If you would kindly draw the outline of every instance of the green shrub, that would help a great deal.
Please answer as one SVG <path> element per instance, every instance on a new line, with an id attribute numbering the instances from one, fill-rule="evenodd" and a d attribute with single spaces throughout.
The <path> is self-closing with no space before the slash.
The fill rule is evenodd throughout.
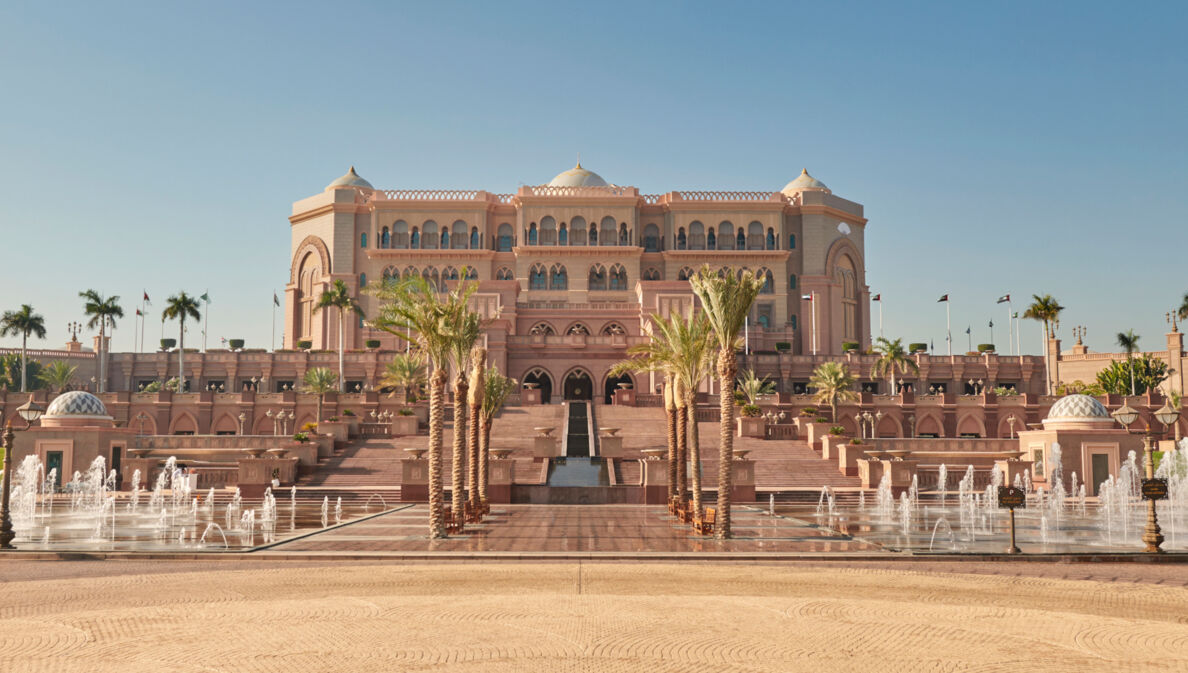
<path id="1" fill-rule="evenodd" d="M 177 340 L 172 338 L 164 338 L 160 340 L 161 350 L 168 350 L 173 348 L 177 345 Z"/>
<path id="2" fill-rule="evenodd" d="M 832 426 L 829 430 L 829 434 L 835 436 L 840 436 L 845 434 L 845 429 L 840 426 Z"/>
<path id="3" fill-rule="evenodd" d="M 245 343 L 244 339 L 230 339 L 228 342 L 230 349 L 235 350 L 239 350 L 243 348 Z"/>
<path id="4" fill-rule="evenodd" d="M 312 348 L 312 341 L 306 340 L 299 340 L 295 344 L 298 350 L 308 350 Z"/>
<path id="5" fill-rule="evenodd" d="M 761 415 L 761 408 L 757 405 L 751 404 L 747 404 L 742 406 L 742 415 L 748 417 L 756 417 Z"/>
<path id="6" fill-rule="evenodd" d="M 977 344 L 977 350 L 979 353 L 992 352 L 996 350 L 994 344 Z"/>
<path id="7" fill-rule="evenodd" d="M 799 415 L 803 417 L 812 417 L 817 415 L 818 411 L 815 407 L 806 407 L 800 411 Z"/>
<path id="8" fill-rule="evenodd" d="M 918 353 L 927 352 L 928 348 L 926 343 L 915 342 L 917 343 L 910 343 L 908 349 L 910 353 Z"/>
<path id="9" fill-rule="evenodd" d="M 403 408 L 398 410 L 398 415 L 405 416 L 411 416 L 415 414 L 411 409 Z"/>
<path id="10" fill-rule="evenodd" d="M 857 351 L 859 348 L 859 343 L 857 342 L 847 341 L 842 344 L 843 351 L 848 352 Z"/>
<path id="11" fill-rule="evenodd" d="M 365 346 L 370 349 L 378 349 L 381 344 L 380 340 L 376 339 L 369 339 L 365 341 Z"/>
<path id="12" fill-rule="evenodd" d="M 310 440 L 307 434 L 303 432 L 298 432 L 293 435 L 293 439 L 298 442 L 302 443 L 306 443 Z"/>
<path id="13" fill-rule="evenodd" d="M 344 409 L 341 414 L 345 417 L 355 417 L 356 414 L 350 409 Z"/>
<path id="14" fill-rule="evenodd" d="M 790 351 L 792 346 L 791 342 L 776 342 L 775 347 L 777 352 Z"/>
<path id="15" fill-rule="evenodd" d="M 852 438 L 849 443 L 852 445 L 859 445 L 863 444 L 862 440 L 858 438 Z"/>
<path id="16" fill-rule="evenodd" d="M 829 419 L 824 417 L 816 417 L 815 422 L 821 423 L 825 423 L 829 422 Z"/>

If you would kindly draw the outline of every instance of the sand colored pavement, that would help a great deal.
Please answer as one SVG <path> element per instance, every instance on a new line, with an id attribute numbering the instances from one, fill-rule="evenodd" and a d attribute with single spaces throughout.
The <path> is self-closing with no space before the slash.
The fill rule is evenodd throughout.
<path id="1" fill-rule="evenodd" d="M 1181 585 L 1063 580 L 1037 575 L 972 574 L 848 566 L 611 563 L 365 564 L 187 564 L 172 572 L 167 562 L 147 572 L 109 562 L 92 564 L 96 572 L 54 572 L 55 564 L 0 567 L 0 672 L 17 673 L 36 671 L 227 671 L 649 671 L 880 671 L 1186 671 L 1188 664 L 1188 590 Z"/>

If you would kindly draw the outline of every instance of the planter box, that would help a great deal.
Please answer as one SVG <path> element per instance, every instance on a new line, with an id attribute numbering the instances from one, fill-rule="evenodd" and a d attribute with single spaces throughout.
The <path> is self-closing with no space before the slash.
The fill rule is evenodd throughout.
<path id="1" fill-rule="evenodd" d="M 736 419 L 737 437 L 763 438 L 765 434 L 765 419 L 761 417 L 751 417 L 739 416 Z"/>
<path id="2" fill-rule="evenodd" d="M 425 459 L 401 459 L 402 467 L 401 502 L 426 502 L 428 498 L 429 466 L 429 461 Z"/>
<path id="3" fill-rule="evenodd" d="M 540 389 L 530 389 L 524 388 L 520 390 L 521 406 L 538 405 L 542 403 L 542 395 Z"/>
<path id="4" fill-rule="evenodd" d="M 560 443 L 557 438 L 536 436 L 533 439 L 534 456 L 545 458 L 558 456 Z"/>
<path id="5" fill-rule="evenodd" d="M 393 436 L 412 436 L 418 433 L 420 422 L 416 416 L 403 416 L 397 415 L 391 420 L 390 434 Z"/>
<path id="6" fill-rule="evenodd" d="M 342 421 L 322 421 L 318 426 L 319 433 L 331 436 L 334 441 L 340 442 L 344 442 L 348 441 L 349 429 L 349 423 Z"/>
<path id="7" fill-rule="evenodd" d="M 599 439 L 599 456 L 606 458 L 623 458 L 622 437 L 618 436 L 601 436 Z"/>
<path id="8" fill-rule="evenodd" d="M 334 445 L 334 439 L 329 435 L 316 434 L 310 436 L 311 443 L 317 444 L 318 450 L 318 458 L 327 458 L 333 455 Z"/>
<path id="9" fill-rule="evenodd" d="M 865 457 L 865 451 L 871 447 L 867 444 L 854 445 L 847 442 L 836 445 L 836 451 L 838 468 L 841 473 L 848 476 L 854 476 L 858 474 L 858 460 Z"/>
<path id="10" fill-rule="evenodd" d="M 821 449 L 821 441 L 823 437 L 828 436 L 828 431 L 835 424 L 829 423 L 820 423 L 813 421 L 802 424 L 806 431 L 804 434 L 807 442 L 814 449 Z"/>
<path id="11" fill-rule="evenodd" d="M 848 444 L 852 438 L 844 435 L 834 435 L 826 433 L 821 437 L 820 442 L 822 453 L 822 459 L 830 460 L 837 456 L 838 448 L 840 444 Z"/>
<path id="12" fill-rule="evenodd" d="M 242 458 L 237 461 L 238 467 L 238 478 L 237 485 L 244 497 L 260 497 L 271 484 L 274 478 L 278 479 L 282 485 L 289 485 L 295 482 L 297 470 L 297 459 L 287 457 L 278 459 L 272 458 Z"/>
<path id="13" fill-rule="evenodd" d="M 313 468 L 317 466 L 318 462 L 318 448 L 317 444 L 309 442 L 300 442 L 292 441 L 283 444 L 280 446 L 288 451 L 285 457 L 292 457 L 298 459 L 298 464 L 302 467 Z"/>
<path id="14" fill-rule="evenodd" d="M 616 389 L 613 393 L 613 402 L 615 405 L 628 406 L 635 406 L 635 389 Z"/>

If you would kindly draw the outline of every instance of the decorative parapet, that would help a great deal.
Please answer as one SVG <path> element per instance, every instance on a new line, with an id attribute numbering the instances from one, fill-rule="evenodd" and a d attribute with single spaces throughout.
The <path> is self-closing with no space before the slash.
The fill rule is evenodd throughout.
<path id="1" fill-rule="evenodd" d="M 538 185 L 540 186 L 524 186 L 520 188 L 518 195 L 523 196 L 568 197 L 639 197 L 638 188 L 630 187 L 611 185 L 603 187 L 587 186 L 580 187 L 564 186 Z"/>

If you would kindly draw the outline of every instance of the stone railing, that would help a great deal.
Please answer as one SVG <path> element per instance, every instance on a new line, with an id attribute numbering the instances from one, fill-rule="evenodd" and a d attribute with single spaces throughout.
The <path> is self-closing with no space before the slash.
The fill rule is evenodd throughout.
<path id="1" fill-rule="evenodd" d="M 674 198 L 670 200 L 693 201 L 782 201 L 786 198 L 778 192 L 762 191 L 697 191 L 681 191 L 673 192 Z"/>
<path id="2" fill-rule="evenodd" d="M 596 197 L 619 196 L 638 196 L 637 188 L 611 185 L 603 187 L 578 187 L 541 185 L 539 186 L 522 186 L 519 193 L 532 196 L 547 196 L 562 197 L 577 196 Z"/>
<path id="3" fill-rule="evenodd" d="M 487 200 L 488 193 L 484 191 L 472 190 L 424 189 L 426 190 L 408 189 L 404 190 L 377 190 L 374 194 L 388 200 L 423 201 L 460 201 Z"/>
<path id="4" fill-rule="evenodd" d="M 97 354 L 93 351 L 76 351 L 41 349 L 29 349 L 25 352 L 29 359 L 37 358 L 70 359 L 94 359 Z M 17 348 L 0 348 L 0 355 L 9 354 L 21 355 L 21 349 Z"/>

